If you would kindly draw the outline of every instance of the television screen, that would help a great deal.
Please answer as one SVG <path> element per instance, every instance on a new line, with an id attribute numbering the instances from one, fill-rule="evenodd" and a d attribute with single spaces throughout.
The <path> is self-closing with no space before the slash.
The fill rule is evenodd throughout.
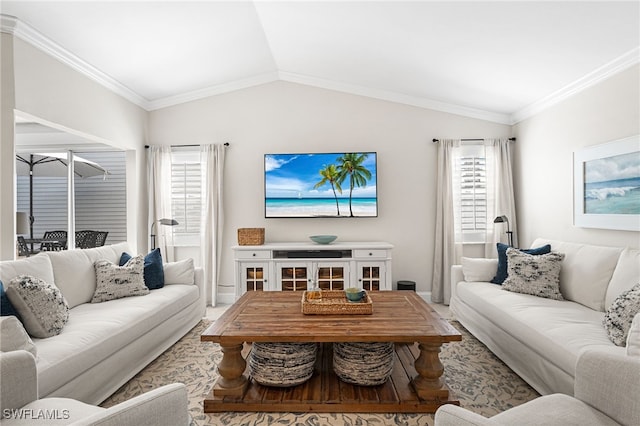
<path id="1" fill-rule="evenodd" d="M 314 217 L 377 217 L 377 156 L 375 152 L 359 152 L 352 153 L 266 154 L 264 158 L 265 176 L 265 218 Z"/>

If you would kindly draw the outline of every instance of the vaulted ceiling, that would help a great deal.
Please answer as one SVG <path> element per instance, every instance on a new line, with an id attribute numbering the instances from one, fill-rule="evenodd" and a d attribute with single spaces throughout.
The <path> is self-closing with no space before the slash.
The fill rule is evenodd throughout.
<path id="1" fill-rule="evenodd" d="M 55 54 L 65 52 L 69 63 L 146 109 L 150 110 L 280 79 L 513 124 L 549 104 L 640 61 L 640 1 L 603 2 L 551 1 L 445 1 L 132 1 L 0 1 L 0 12 L 17 18 L 13 33 Z"/>

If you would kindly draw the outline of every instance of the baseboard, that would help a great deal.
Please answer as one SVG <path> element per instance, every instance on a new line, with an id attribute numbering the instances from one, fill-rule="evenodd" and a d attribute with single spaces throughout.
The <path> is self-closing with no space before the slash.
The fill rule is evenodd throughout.
<path id="1" fill-rule="evenodd" d="M 217 305 L 229 305 L 235 303 L 236 299 L 234 294 L 229 293 L 217 294 Z M 431 304 L 431 292 L 417 292 L 417 294 L 427 302 Z"/>

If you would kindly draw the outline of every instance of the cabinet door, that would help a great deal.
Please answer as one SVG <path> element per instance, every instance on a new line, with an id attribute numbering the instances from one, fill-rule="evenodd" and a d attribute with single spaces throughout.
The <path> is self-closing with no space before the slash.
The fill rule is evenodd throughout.
<path id="1" fill-rule="evenodd" d="M 289 264 L 278 264 L 277 268 L 278 281 L 281 285 L 281 291 L 304 291 L 308 289 L 310 277 L 310 265 L 307 263 L 293 263 Z"/>
<path id="2" fill-rule="evenodd" d="M 241 277 L 242 293 L 249 291 L 262 291 L 269 290 L 268 285 L 268 263 L 263 263 L 244 262 L 240 264 L 241 272 Z"/>
<path id="3" fill-rule="evenodd" d="M 320 262 L 313 266 L 317 273 L 316 278 L 318 287 L 323 290 L 343 290 L 349 286 L 349 268 L 347 263 L 340 264 Z"/>
<path id="4" fill-rule="evenodd" d="M 357 262 L 358 274 L 358 281 L 362 288 L 369 291 L 377 291 L 385 288 L 384 281 L 385 283 L 385 266 L 384 262 Z"/>

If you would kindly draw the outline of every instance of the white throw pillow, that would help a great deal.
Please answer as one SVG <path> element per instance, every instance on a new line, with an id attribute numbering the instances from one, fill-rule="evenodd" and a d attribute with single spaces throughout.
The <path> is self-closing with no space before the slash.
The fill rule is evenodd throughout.
<path id="1" fill-rule="evenodd" d="M 94 264 L 96 275 L 96 290 L 90 303 L 99 303 L 121 298 L 133 296 L 139 296 L 148 294 L 150 290 L 145 286 L 143 277 L 144 259 L 142 255 L 132 257 L 124 266 L 119 266 L 107 260 L 98 260 Z"/>
<path id="2" fill-rule="evenodd" d="M 490 282 L 497 272 L 498 261 L 497 259 L 475 258 L 462 257 L 461 262 L 464 277 L 466 282 Z"/>
<path id="3" fill-rule="evenodd" d="M 27 332 L 32 336 L 40 338 L 46 338 L 59 334 L 68 320 L 69 314 L 69 307 L 60 290 L 53 284 L 48 283 L 41 279 L 26 275 L 20 275 L 10 281 L 6 293 L 11 303 L 20 316 Z"/>
<path id="4" fill-rule="evenodd" d="M 560 290 L 560 272 L 565 254 L 555 252 L 539 255 L 534 255 L 528 254 L 516 249 L 510 248 L 507 250 L 508 266 L 508 276 L 502 284 L 502 289 L 509 291 L 557 300 L 564 300 Z"/>
<path id="5" fill-rule="evenodd" d="M 618 346 L 623 346 L 626 344 L 627 336 L 634 318 L 640 311 L 640 282 L 635 286 L 619 295 L 606 312 L 603 320 L 603 324 L 610 340 Z"/>
<path id="6" fill-rule="evenodd" d="M 628 333 L 626 345 L 626 351 L 628 356 L 635 356 L 640 357 L 640 313 L 635 315 Z"/>
<path id="7" fill-rule="evenodd" d="M 194 284 L 194 264 L 193 259 L 189 258 L 181 261 L 165 263 L 164 265 L 164 277 L 165 285 L 178 284 Z"/>
<path id="8" fill-rule="evenodd" d="M 36 358 L 37 354 L 37 349 L 33 342 L 24 328 L 21 322 L 14 316 L 4 316 L 0 318 L 0 352 L 8 352 L 18 350 L 25 350 L 31 352 Z"/>

